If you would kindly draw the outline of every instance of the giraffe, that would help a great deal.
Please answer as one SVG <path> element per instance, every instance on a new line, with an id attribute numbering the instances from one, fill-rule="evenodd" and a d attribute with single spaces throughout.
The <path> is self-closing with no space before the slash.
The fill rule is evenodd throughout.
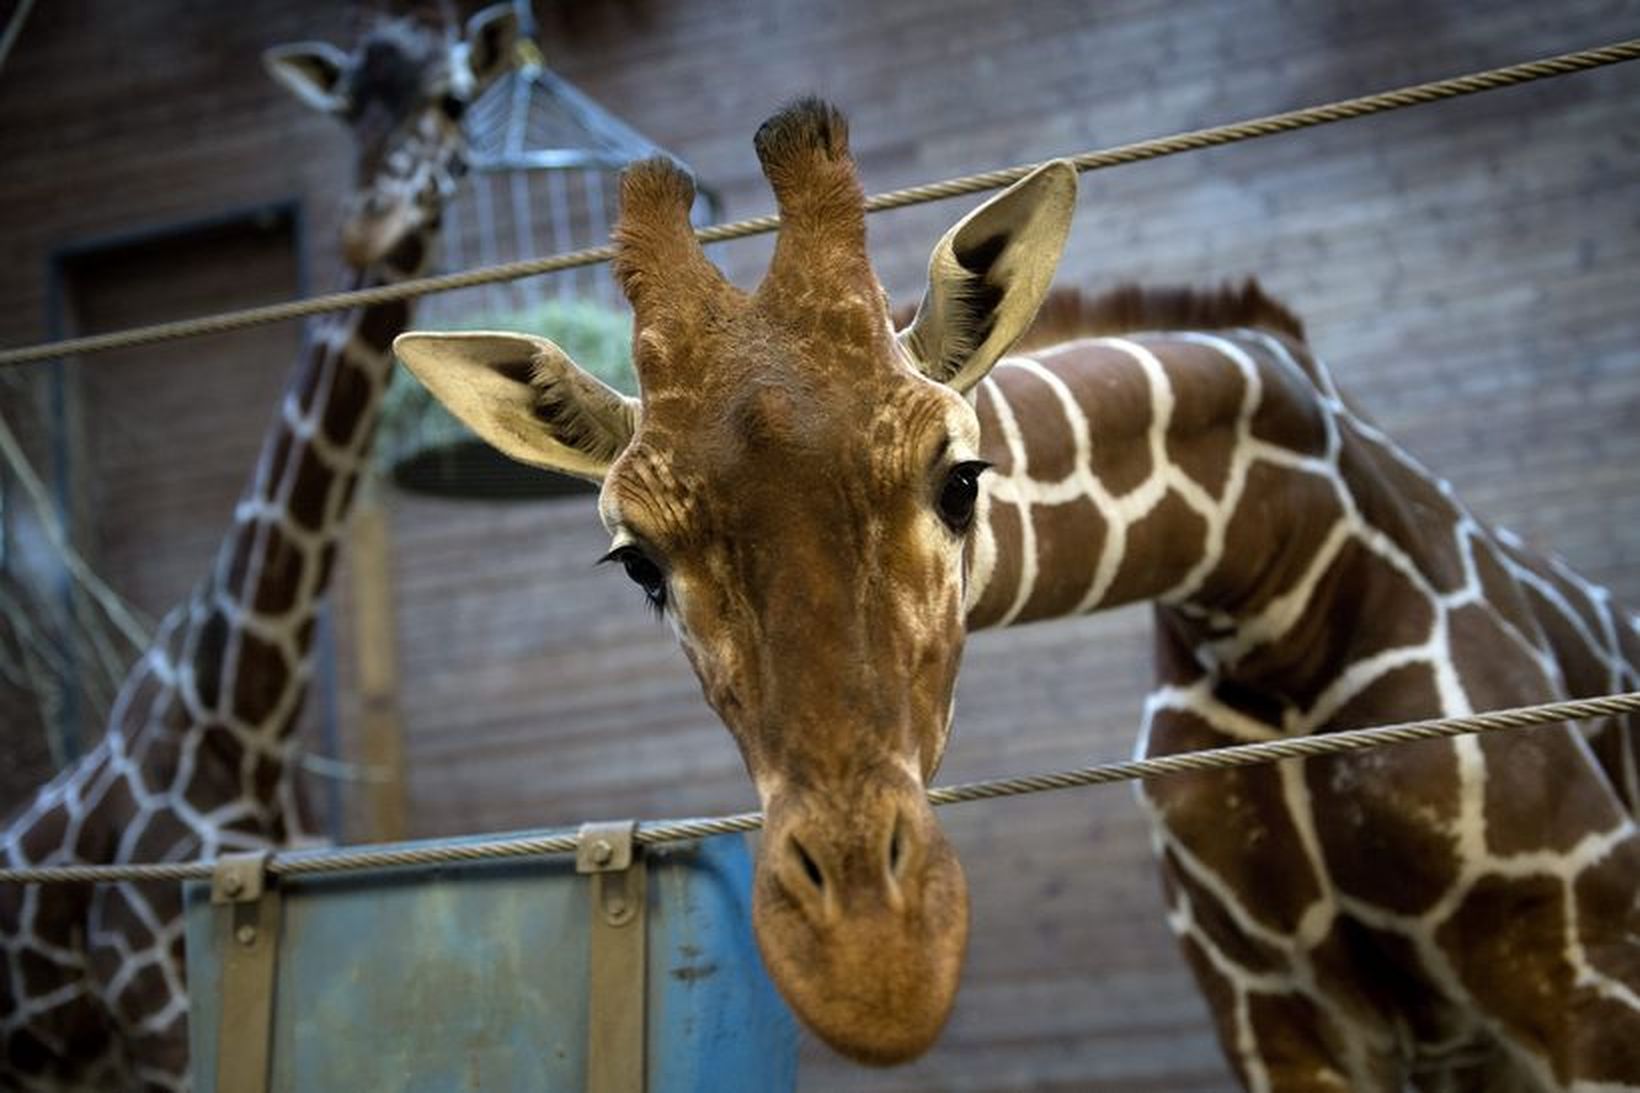
<path id="1" fill-rule="evenodd" d="M 601 482 L 598 508 L 617 562 L 673 627 L 708 700 L 735 738 L 766 813 L 754 878 L 753 921 L 768 971 L 800 1017 L 831 1046 L 868 1064 L 904 1061 L 930 1046 L 950 1009 L 965 943 L 966 882 L 924 799 L 951 730 L 953 686 L 965 632 L 1149 600 L 1155 608 L 1157 678 L 1137 750 L 1148 755 L 1633 687 L 1640 630 L 1604 593 L 1475 518 L 1446 487 L 1344 401 L 1292 315 L 1253 285 L 1216 292 L 1122 290 L 1101 300 L 1046 296 L 1075 205 L 1075 170 L 1047 163 L 962 219 L 935 245 L 923 301 L 898 334 L 866 254 L 862 197 L 840 112 L 804 99 L 766 121 L 754 143 L 781 217 L 768 273 L 753 293 L 731 286 L 705 258 L 689 228 L 690 179 L 664 160 L 634 164 L 623 178 L 614 268 L 633 307 L 637 400 L 603 387 L 547 340 L 509 333 L 403 334 L 394 349 L 437 398 L 504 453 Z M 1640 849 L 1632 814 L 1640 785 L 1629 727 L 1609 721 L 1587 733 L 1562 727 L 1153 782 L 1141 794 L 1153 818 L 1167 908 L 1239 1080 L 1255 1091 L 1640 1087 Z"/>
<path id="2" fill-rule="evenodd" d="M 98 745 L 40 790 L 3 833 L 5 859 L 10 866 L 186 860 L 286 844 L 302 830 L 295 731 L 310 672 L 315 621 L 393 362 L 389 342 L 409 324 L 409 305 L 399 300 L 338 314 L 319 324 L 301 351 L 213 565 L 185 602 L 172 609 L 124 681 Z M 185 1089 L 190 1085 L 181 898 L 176 885 L 141 883 L 87 888 L 55 886 L 0 889 L 0 1036 L 5 1040 L 0 1085 L 26 1089 Z M 322 42 L 272 48 L 264 57 L 270 75 L 305 102 L 350 125 L 358 145 L 358 175 L 340 239 L 350 288 L 389 283 L 419 274 L 431 254 L 442 209 L 463 167 L 459 112 L 511 59 L 516 22 L 511 7 L 499 6 L 474 15 L 459 42 L 409 21 L 378 21 L 349 54 Z"/>

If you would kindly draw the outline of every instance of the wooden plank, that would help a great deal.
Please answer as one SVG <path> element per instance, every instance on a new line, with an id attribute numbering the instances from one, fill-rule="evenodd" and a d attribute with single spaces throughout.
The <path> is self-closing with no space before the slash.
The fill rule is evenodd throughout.
<path id="1" fill-rule="evenodd" d="M 404 838 L 407 828 L 406 768 L 402 718 L 400 711 L 396 621 L 392 582 L 393 563 L 388 516 L 384 506 L 367 492 L 357 505 L 345 540 L 350 566 L 357 681 L 359 761 L 372 776 L 359 784 L 365 799 L 363 840 L 384 841 Z"/>

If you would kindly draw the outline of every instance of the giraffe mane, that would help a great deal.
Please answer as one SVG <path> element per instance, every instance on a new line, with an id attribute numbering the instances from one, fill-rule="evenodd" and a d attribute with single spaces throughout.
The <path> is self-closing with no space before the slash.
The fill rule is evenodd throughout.
<path id="1" fill-rule="evenodd" d="M 1303 323 L 1282 303 L 1267 295 L 1252 277 L 1208 289 L 1179 286 L 1144 286 L 1128 283 L 1095 295 L 1068 288 L 1054 289 L 1045 300 L 1030 328 L 1016 345 L 1016 350 L 1029 350 L 1078 338 L 1160 330 L 1253 328 L 1304 340 Z"/>

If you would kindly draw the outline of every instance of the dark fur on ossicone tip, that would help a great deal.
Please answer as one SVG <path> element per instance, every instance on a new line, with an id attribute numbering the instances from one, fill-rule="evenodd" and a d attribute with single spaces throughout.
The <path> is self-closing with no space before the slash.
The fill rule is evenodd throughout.
<path id="1" fill-rule="evenodd" d="M 630 163 L 620 175 L 620 210 L 612 234 L 617 249 L 612 266 L 617 280 L 634 308 L 645 307 L 645 292 L 664 278 L 692 277 L 716 280 L 695 237 L 689 214 L 697 192 L 692 175 L 675 161 L 662 155 Z"/>
<path id="2" fill-rule="evenodd" d="M 620 220 L 645 219 L 654 214 L 682 210 L 686 219 L 695 198 L 696 190 L 693 175 L 676 161 L 664 155 L 658 155 L 629 163 L 620 173 Z"/>
<path id="3" fill-rule="evenodd" d="M 754 149 L 765 171 L 776 170 L 795 160 L 806 160 L 816 153 L 831 161 L 849 158 L 847 119 L 835 106 L 815 96 L 805 96 L 794 101 L 766 120 L 754 135 Z"/>
<path id="4" fill-rule="evenodd" d="M 761 167 L 775 195 L 782 223 L 775 268 L 784 267 L 793 253 L 814 253 L 809 249 L 817 243 L 823 250 L 840 250 L 858 261 L 864 262 L 864 198 L 849 149 L 847 120 L 835 106 L 816 97 L 805 97 L 792 103 L 765 121 L 753 139 Z"/>

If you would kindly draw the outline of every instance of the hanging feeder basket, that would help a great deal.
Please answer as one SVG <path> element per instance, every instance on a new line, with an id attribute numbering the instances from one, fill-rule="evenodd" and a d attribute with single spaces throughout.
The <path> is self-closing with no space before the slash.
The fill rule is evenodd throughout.
<path id="1" fill-rule="evenodd" d="M 442 225 L 445 267 L 455 269 L 531 258 L 606 243 L 613 222 L 618 171 L 633 160 L 667 153 L 541 64 L 527 2 L 518 4 L 522 35 L 516 65 L 482 93 L 463 118 L 470 170 L 468 183 L 446 211 Z M 607 268 L 600 266 L 448 293 L 424 300 L 416 323 L 423 328 L 512 330 L 537 334 L 560 344 L 576 361 L 624 393 L 636 392 L 630 364 L 630 317 Z M 401 369 L 397 371 L 383 410 L 376 452 L 390 479 L 403 489 L 446 497 L 529 500 L 587 493 L 590 483 L 520 464 L 498 453 L 453 418 Z M 716 197 L 698 187 L 695 222 L 712 222 L 719 212 Z"/>

